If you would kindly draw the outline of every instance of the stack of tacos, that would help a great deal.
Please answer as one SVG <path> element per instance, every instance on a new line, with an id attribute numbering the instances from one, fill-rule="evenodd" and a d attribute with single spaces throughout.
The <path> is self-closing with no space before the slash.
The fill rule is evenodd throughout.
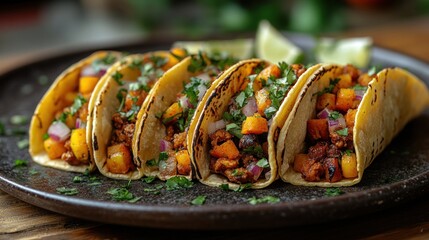
<path id="1" fill-rule="evenodd" d="M 34 161 L 42 165 L 69 171 L 80 172 L 91 171 L 95 169 L 95 165 L 90 153 L 89 146 L 92 143 L 86 141 L 86 134 L 92 130 L 92 124 L 91 113 L 94 106 L 94 97 L 97 96 L 103 83 L 103 77 L 110 66 L 120 59 L 122 54 L 118 52 L 108 51 L 101 51 L 95 53 L 71 66 L 59 75 L 45 94 L 36 108 L 31 123 L 29 133 L 29 140 L 30 144 L 29 151 Z"/>

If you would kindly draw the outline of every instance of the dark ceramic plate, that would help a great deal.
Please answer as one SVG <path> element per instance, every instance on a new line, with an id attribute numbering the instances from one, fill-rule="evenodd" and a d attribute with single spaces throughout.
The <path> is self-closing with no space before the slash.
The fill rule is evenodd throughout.
<path id="1" fill-rule="evenodd" d="M 37 103 L 56 76 L 69 65 L 90 54 L 91 50 L 59 56 L 35 62 L 9 72 L 0 77 L 1 86 L 0 93 L 1 104 L 0 111 L 6 134 L 0 137 L 0 188 L 10 194 L 31 204 L 66 215 L 97 221 L 117 224 L 163 228 L 198 229 L 263 228 L 317 223 L 366 214 L 395 205 L 417 197 L 429 191 L 429 119 L 428 111 L 408 124 L 387 148 L 365 172 L 362 182 L 355 186 L 336 189 L 344 193 L 338 196 L 330 196 L 325 188 L 302 187 L 294 186 L 278 181 L 266 189 L 260 190 L 246 190 L 242 192 L 225 191 L 217 188 L 211 188 L 195 182 L 192 188 L 168 191 L 163 183 L 158 181 L 148 184 L 142 181 L 131 181 L 129 191 L 136 196 L 142 196 L 141 200 L 135 203 L 121 202 L 114 201 L 107 191 L 112 188 L 124 186 L 128 182 L 108 179 L 97 173 L 87 176 L 42 167 L 33 163 L 26 149 L 19 149 L 17 142 L 27 138 L 27 125 L 12 125 L 9 120 L 13 115 L 31 116 Z M 429 81 L 429 65 L 405 55 L 376 47 L 373 52 L 372 63 L 384 66 L 398 66 L 406 68 L 425 81 Z M 158 43 L 133 44 L 115 48 L 133 53 L 169 48 L 170 43 Z M 312 39 L 306 36 L 292 35 L 288 36 L 309 54 L 313 45 Z M 253 197 L 261 198 L 265 196 L 274 196 L 280 199 L 280 203 L 251 205 L 248 200 Z M 67 196 L 56 193 L 58 187 L 76 188 L 79 192 L 73 196 Z M 189 203 L 199 195 L 207 196 L 205 204 L 200 206 L 194 206 Z M 27 166 L 15 166 L 16 159 L 27 160 Z M 83 182 L 73 183 L 74 176 L 82 176 Z M 43 83 L 47 78 L 48 84 Z"/>

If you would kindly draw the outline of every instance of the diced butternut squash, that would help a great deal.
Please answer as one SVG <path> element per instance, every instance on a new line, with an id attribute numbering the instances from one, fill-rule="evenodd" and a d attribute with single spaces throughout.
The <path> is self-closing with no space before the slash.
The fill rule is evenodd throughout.
<path id="1" fill-rule="evenodd" d="M 210 155 L 217 158 L 222 158 L 235 159 L 239 156 L 239 152 L 237 148 L 232 140 L 228 140 L 220 145 L 218 145 L 214 146 L 213 149 L 210 150 Z"/>
<path id="2" fill-rule="evenodd" d="M 351 64 L 347 64 L 343 69 L 343 73 L 349 74 L 351 76 L 352 80 L 352 81 L 356 82 L 357 79 L 361 73 L 361 72 L 358 68 Z"/>
<path id="3" fill-rule="evenodd" d="M 372 76 L 370 76 L 366 73 L 365 73 L 361 75 L 360 75 L 357 81 L 358 81 L 359 84 L 363 86 L 368 86 L 369 82 L 372 80 Z"/>
<path id="4" fill-rule="evenodd" d="M 106 164 L 108 171 L 112 173 L 123 174 L 127 173 L 131 169 L 133 165 L 132 161 L 132 157 L 129 149 L 128 148 L 125 144 L 115 144 L 117 145 L 108 146 L 107 151 L 108 156 Z"/>
<path id="5" fill-rule="evenodd" d="M 245 121 L 243 123 L 241 133 L 244 134 L 261 134 L 267 132 L 268 132 L 268 121 L 264 118 L 259 115 L 260 114 L 254 114 L 256 115 L 246 117 Z"/>
<path id="6" fill-rule="evenodd" d="M 316 106 L 316 110 L 319 111 L 323 110 L 325 108 L 329 108 L 327 109 L 333 110 L 335 109 L 336 97 L 336 95 L 331 93 L 325 93 L 318 97 Z"/>
<path id="7" fill-rule="evenodd" d="M 177 172 L 182 175 L 189 175 L 189 174 L 191 170 L 190 158 L 189 154 L 187 150 L 182 150 L 175 153 L 175 157 L 177 161 Z"/>
<path id="8" fill-rule="evenodd" d="M 82 162 L 87 162 L 89 158 L 89 151 L 88 146 L 86 142 L 86 129 L 84 128 L 81 128 L 77 129 L 73 129 L 71 133 L 70 142 L 70 146 L 74 155 L 75 155 L 76 159 Z"/>
<path id="9" fill-rule="evenodd" d="M 262 88 L 262 84 L 264 81 L 266 82 L 270 76 L 274 76 L 272 77 L 278 78 L 281 76 L 281 72 L 280 68 L 276 65 L 272 64 L 262 70 L 256 77 L 253 84 L 253 88 L 255 92 L 261 89 Z"/>
<path id="10" fill-rule="evenodd" d="M 356 113 L 357 111 L 357 109 L 349 109 L 346 114 L 345 117 L 345 119 L 347 127 L 353 128 L 354 126 Z"/>
<path id="11" fill-rule="evenodd" d="M 66 152 L 67 150 L 64 145 L 64 142 L 60 142 L 56 141 L 49 137 L 48 139 L 44 140 L 44 148 L 47 154 L 50 159 L 60 159 L 62 154 Z"/>
<path id="12" fill-rule="evenodd" d="M 180 117 L 183 111 L 183 110 L 179 104 L 178 102 L 175 102 L 164 112 L 162 116 L 162 120 L 165 124 L 170 123 L 177 121 Z"/>
<path id="13" fill-rule="evenodd" d="M 95 76 L 83 76 L 79 78 L 79 92 L 82 94 L 86 94 L 91 93 L 94 89 L 97 83 L 98 83 L 99 77 Z"/>
<path id="14" fill-rule="evenodd" d="M 357 167 L 357 162 L 356 155 L 355 153 L 351 153 L 349 154 L 343 154 L 341 162 L 342 174 L 344 178 L 355 178 L 358 176 Z"/>
<path id="15" fill-rule="evenodd" d="M 133 91 L 129 91 L 126 97 L 125 102 L 124 111 L 127 111 L 131 109 L 133 105 L 137 106 L 141 106 L 147 96 L 148 95 L 146 91 L 142 90 L 137 90 Z"/>
<path id="16" fill-rule="evenodd" d="M 348 88 L 352 87 L 353 84 L 352 79 L 350 75 L 346 73 L 347 74 L 343 74 L 339 76 L 338 75 L 339 80 L 335 87 L 334 86 L 333 93 L 337 93 L 341 88 Z"/>
<path id="17" fill-rule="evenodd" d="M 74 129 L 76 126 L 76 122 L 77 116 L 75 115 L 71 115 L 70 113 L 66 115 L 65 123 L 70 129 Z"/>
<path id="18" fill-rule="evenodd" d="M 64 105 L 68 106 L 72 105 L 78 93 L 76 92 L 67 92 L 64 96 Z"/>
<path id="19" fill-rule="evenodd" d="M 269 97 L 269 93 L 267 89 L 265 88 L 263 88 L 261 89 L 255 93 L 255 97 L 257 106 L 258 112 L 261 116 L 265 116 L 265 115 L 264 111 L 271 105 L 271 100 Z"/>
<path id="20" fill-rule="evenodd" d="M 307 121 L 307 134 L 310 139 L 310 140 L 314 141 L 320 139 L 329 139 L 329 130 L 328 123 L 327 119 L 311 119 Z"/>
<path id="21" fill-rule="evenodd" d="M 336 105 L 336 109 L 340 111 L 347 112 L 347 110 L 356 106 L 355 99 L 355 93 L 353 89 L 341 88 L 337 93 Z"/>
<path id="22" fill-rule="evenodd" d="M 309 159 L 307 154 L 297 154 L 294 159 L 293 166 L 294 171 L 300 173 L 301 173 L 305 162 L 307 162 Z"/>

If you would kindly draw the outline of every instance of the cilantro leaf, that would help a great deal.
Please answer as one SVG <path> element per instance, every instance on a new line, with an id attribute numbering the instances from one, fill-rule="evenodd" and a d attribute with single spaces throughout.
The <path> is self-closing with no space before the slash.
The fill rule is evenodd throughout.
<path id="1" fill-rule="evenodd" d="M 181 189 L 190 188 L 193 186 L 193 182 L 184 177 L 180 176 L 174 176 L 166 181 L 165 185 L 166 185 L 167 190 L 177 190 Z"/>
<path id="2" fill-rule="evenodd" d="M 268 160 L 265 158 L 263 158 L 259 160 L 256 164 L 258 166 L 264 168 L 269 168 L 270 166 Z"/>
<path id="3" fill-rule="evenodd" d="M 14 167 L 13 165 L 14 169 L 16 167 L 23 167 L 27 166 L 28 162 L 25 160 L 20 159 L 16 159 L 14 163 Z"/>
<path id="4" fill-rule="evenodd" d="M 10 122 L 14 125 L 23 125 L 27 123 L 29 119 L 28 116 L 22 115 L 15 115 L 10 118 Z"/>
<path id="5" fill-rule="evenodd" d="M 345 193 L 339 188 L 327 188 L 325 191 L 325 195 L 328 196 L 332 197 L 333 196 L 337 196 Z"/>
<path id="6" fill-rule="evenodd" d="M 17 142 L 17 147 L 20 149 L 24 149 L 28 147 L 29 145 L 29 141 L 26 137 L 25 139 L 23 139 Z"/>
<path id="7" fill-rule="evenodd" d="M 241 132 L 241 127 L 235 123 L 230 123 L 232 124 L 227 124 L 226 127 L 226 131 L 230 132 L 232 134 L 238 138 L 240 138 L 244 135 Z"/>
<path id="8" fill-rule="evenodd" d="M 74 102 L 72 106 L 70 108 L 70 113 L 73 117 L 78 111 L 87 101 L 83 96 L 79 95 L 74 99 Z"/>
<path id="9" fill-rule="evenodd" d="M 194 205 L 203 205 L 205 203 L 206 197 L 207 196 L 201 195 L 198 196 L 191 201 L 191 204 Z"/>
<path id="10" fill-rule="evenodd" d="M 116 71 L 115 73 L 110 76 L 115 80 L 113 81 L 116 81 L 120 86 L 124 85 L 124 83 L 121 79 L 123 78 L 123 74 L 119 73 L 121 72 Z"/>
<path id="11" fill-rule="evenodd" d="M 57 193 L 61 193 L 60 194 L 69 196 L 76 195 L 78 192 L 79 191 L 75 188 L 70 188 L 62 187 L 58 187 L 60 188 L 56 188 Z"/>
<path id="12" fill-rule="evenodd" d="M 253 146 L 245 148 L 243 150 L 244 153 L 247 153 L 262 159 L 263 157 L 264 159 L 264 153 L 262 147 L 259 145 L 255 146 Z"/>
<path id="13" fill-rule="evenodd" d="M 229 187 L 229 185 L 227 184 L 220 184 L 219 187 L 220 188 L 223 190 L 230 190 Z"/>
<path id="14" fill-rule="evenodd" d="M 337 130 L 336 133 L 337 133 L 341 136 L 348 136 L 348 128 L 347 127 L 340 130 Z"/>
<path id="15" fill-rule="evenodd" d="M 253 197 L 248 199 L 248 202 L 252 205 L 254 205 L 264 203 L 268 203 L 273 204 L 271 203 L 276 203 L 280 202 L 280 198 L 271 196 L 265 196 L 261 198 Z"/>
<path id="16" fill-rule="evenodd" d="M 149 176 L 142 178 L 142 181 L 146 183 L 152 183 L 155 179 L 155 177 L 153 176 Z"/>
<path id="17" fill-rule="evenodd" d="M 142 198 L 140 197 L 136 197 L 130 192 L 129 191 L 131 181 L 129 181 L 127 185 L 117 188 L 112 188 L 107 191 L 108 194 L 112 195 L 113 200 L 118 201 L 127 201 L 131 203 L 134 203 L 140 200 Z"/>
<path id="18" fill-rule="evenodd" d="M 233 191 L 237 192 L 241 192 L 246 189 L 250 189 L 252 185 L 252 183 L 248 183 L 241 185 L 240 183 L 240 186 L 235 190 Z"/>
<path id="19" fill-rule="evenodd" d="M 336 111 L 332 111 L 333 112 L 330 112 L 328 117 L 330 117 L 328 118 L 332 120 L 336 120 L 341 117 L 342 117 L 342 113 L 341 115 L 340 113 Z"/>

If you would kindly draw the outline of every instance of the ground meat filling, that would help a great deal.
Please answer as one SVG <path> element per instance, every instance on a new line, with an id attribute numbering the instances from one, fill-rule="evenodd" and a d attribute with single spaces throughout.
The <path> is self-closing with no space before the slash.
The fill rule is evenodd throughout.
<path id="1" fill-rule="evenodd" d="M 316 111 L 316 117 L 307 121 L 307 144 L 308 148 L 305 154 L 298 154 L 295 156 L 293 169 L 301 174 L 304 180 L 312 182 L 322 181 L 333 182 L 338 182 L 345 178 L 356 178 L 358 174 L 357 171 L 357 160 L 354 152 L 353 135 L 353 131 L 357 109 L 371 79 L 377 76 L 373 73 L 371 74 L 363 73 L 358 69 L 351 65 L 346 65 L 338 76 L 330 80 L 330 85 L 317 94 Z"/>
<path id="2" fill-rule="evenodd" d="M 122 117 L 121 117 L 120 113 L 114 113 L 112 117 L 112 122 L 114 127 L 113 134 L 111 140 L 110 145 L 114 145 L 124 143 L 127 147 L 131 148 L 132 146 L 132 141 L 134 133 L 135 127 L 135 123 L 131 122 L 129 122 L 126 118 Z"/>

